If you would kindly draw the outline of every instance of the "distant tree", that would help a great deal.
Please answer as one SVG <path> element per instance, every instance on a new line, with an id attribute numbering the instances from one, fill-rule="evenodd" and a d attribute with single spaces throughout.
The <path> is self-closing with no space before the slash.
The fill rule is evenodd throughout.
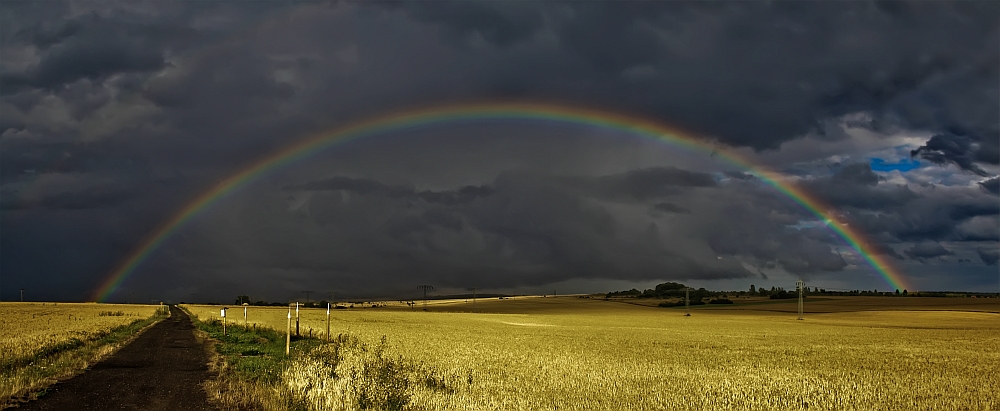
<path id="1" fill-rule="evenodd" d="M 750 288 L 749 290 L 750 294 L 756 294 L 756 290 L 755 285 L 751 284 Z"/>
<path id="2" fill-rule="evenodd" d="M 236 305 L 242 305 L 243 303 L 247 303 L 247 304 L 251 303 L 250 297 L 245 295 L 241 295 L 239 296 L 238 296 L 235 302 Z"/>
<path id="3" fill-rule="evenodd" d="M 674 282 L 668 282 L 656 285 L 655 290 L 658 291 L 683 290 L 686 287 L 683 284 Z"/>
<path id="4" fill-rule="evenodd" d="M 908 292 L 905 288 L 902 293 L 903 296 L 907 296 L 908 294 Z"/>

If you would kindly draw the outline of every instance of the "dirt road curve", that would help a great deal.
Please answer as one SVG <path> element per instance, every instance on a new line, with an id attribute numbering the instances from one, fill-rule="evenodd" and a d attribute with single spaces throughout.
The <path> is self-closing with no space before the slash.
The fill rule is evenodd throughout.
<path id="1" fill-rule="evenodd" d="M 158 410 L 171 411 L 188 410 L 195 411 L 216 409 L 209 404 L 200 384 L 208 378 L 207 354 L 194 337 L 192 324 L 188 316 L 175 307 L 171 307 L 171 317 L 150 328 L 128 345 L 82 374 L 52 386 L 47 394 L 38 400 L 23 404 L 17 410 Z"/>

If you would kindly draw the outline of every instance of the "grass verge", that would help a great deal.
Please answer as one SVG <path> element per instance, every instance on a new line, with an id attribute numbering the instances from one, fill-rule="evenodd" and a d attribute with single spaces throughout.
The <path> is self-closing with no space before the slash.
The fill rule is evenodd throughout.
<path id="1" fill-rule="evenodd" d="M 216 405 L 225 410 L 390 410 L 419 409 L 410 399 L 429 395 L 453 393 L 459 377 L 444 378 L 432 368 L 390 353 L 385 336 L 376 344 L 342 333 L 328 342 L 320 338 L 292 337 L 289 355 L 285 355 L 286 334 L 269 328 L 228 325 L 223 336 L 222 323 L 216 319 L 200 320 L 192 314 L 192 320 L 201 333 L 210 340 L 215 356 L 212 367 L 216 377 L 206 383 L 205 388 Z"/>
<path id="2" fill-rule="evenodd" d="M 18 403 L 33 400 L 45 395 L 47 388 L 56 382 L 73 376 L 113 353 L 136 337 L 144 329 L 169 316 L 169 311 L 165 306 L 149 318 L 139 320 L 104 331 L 90 334 L 46 346 L 27 357 L 14 358 L 0 363 L 0 408 L 11 406 Z"/>

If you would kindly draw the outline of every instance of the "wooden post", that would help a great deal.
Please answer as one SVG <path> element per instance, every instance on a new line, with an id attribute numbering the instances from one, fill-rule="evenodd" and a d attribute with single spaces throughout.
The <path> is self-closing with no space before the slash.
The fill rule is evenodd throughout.
<path id="1" fill-rule="evenodd" d="M 286 356 L 289 355 L 290 351 L 290 346 L 291 324 L 291 307 L 289 304 L 288 310 L 288 314 L 287 318 L 288 320 L 286 334 Z"/>
<path id="2" fill-rule="evenodd" d="M 331 305 L 332 304 L 328 303 L 327 312 L 327 320 L 326 339 L 328 343 L 330 340 L 330 315 Z"/>
<path id="3" fill-rule="evenodd" d="M 300 336 L 300 331 L 299 310 L 299 304 L 300 303 L 296 302 L 295 322 L 295 326 L 296 336 Z"/>
<path id="4" fill-rule="evenodd" d="M 223 334 L 225 337 L 226 333 L 226 308 L 222 308 L 221 311 L 221 315 L 223 319 Z"/>
<path id="5" fill-rule="evenodd" d="M 248 326 L 247 315 L 247 306 L 244 306 L 244 326 L 245 328 Z"/>

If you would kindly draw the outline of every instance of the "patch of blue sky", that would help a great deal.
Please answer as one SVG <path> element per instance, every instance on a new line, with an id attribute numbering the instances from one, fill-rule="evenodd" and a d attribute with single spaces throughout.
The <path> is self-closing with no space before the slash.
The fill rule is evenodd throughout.
<path id="1" fill-rule="evenodd" d="M 873 171 L 882 172 L 898 171 L 903 172 L 908 172 L 920 168 L 920 162 L 912 159 L 902 159 L 895 163 L 889 163 L 885 160 L 880 158 L 872 158 L 870 161 L 870 166 Z"/>

